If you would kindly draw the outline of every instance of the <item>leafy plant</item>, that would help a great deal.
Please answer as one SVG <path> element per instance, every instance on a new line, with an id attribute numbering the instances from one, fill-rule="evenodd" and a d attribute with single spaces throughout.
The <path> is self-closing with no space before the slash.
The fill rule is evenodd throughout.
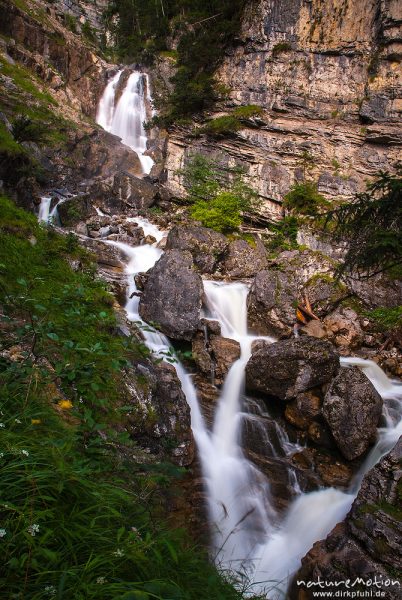
<path id="1" fill-rule="evenodd" d="M 257 105 L 243 105 L 245 106 L 240 106 L 234 109 L 233 116 L 239 119 L 249 119 L 261 115 L 263 111 L 262 107 Z"/>
<path id="2" fill-rule="evenodd" d="M 329 205 L 328 201 L 318 192 L 316 183 L 309 181 L 293 184 L 290 191 L 285 196 L 283 206 L 295 214 L 314 216 L 318 214 L 320 210 Z"/>
<path id="3" fill-rule="evenodd" d="M 26 115 L 21 115 L 15 119 L 12 125 L 11 132 L 14 138 L 18 142 L 31 142 L 40 143 L 46 141 L 48 136 L 47 128 L 44 123 L 36 122 Z"/>
<path id="4" fill-rule="evenodd" d="M 284 41 L 278 43 L 274 45 L 272 49 L 272 53 L 273 57 L 277 57 L 278 56 L 282 53 L 290 51 L 292 48 L 291 44 L 288 42 Z"/>
<path id="5" fill-rule="evenodd" d="M 230 135 L 235 133 L 241 128 L 241 124 L 239 120 L 236 116 L 230 115 L 226 115 L 210 120 L 201 130 L 211 137 L 222 137 Z"/>
<path id="6" fill-rule="evenodd" d="M 188 193 L 187 201 L 192 204 L 190 211 L 191 216 L 206 226 L 221 232 L 235 231 L 240 227 L 243 213 L 252 213 L 258 208 L 258 194 L 244 182 L 244 174 L 241 168 L 237 167 L 231 168 L 200 154 L 193 156 L 181 173 Z"/>

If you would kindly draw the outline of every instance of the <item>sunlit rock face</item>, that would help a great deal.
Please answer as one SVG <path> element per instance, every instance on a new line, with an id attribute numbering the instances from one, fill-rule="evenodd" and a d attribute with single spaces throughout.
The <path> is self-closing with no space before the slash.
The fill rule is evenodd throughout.
<path id="1" fill-rule="evenodd" d="M 202 136 L 194 141 L 183 128 L 172 135 L 169 144 L 167 165 L 171 187 L 180 194 L 181 180 L 177 171 L 193 152 L 221 155 L 228 164 L 239 163 L 246 169 L 250 182 L 264 200 L 264 212 L 272 216 L 280 216 L 282 199 L 294 182 L 310 178 L 318 181 L 319 190 L 329 198 L 348 198 L 365 187 L 365 180 L 381 169 L 392 169 L 396 161 L 400 139 L 398 124 L 401 114 L 399 57 L 401 53 L 398 30 L 400 10 L 397 2 L 374 0 L 350 2 L 338 0 L 308 2 L 303 0 L 260 0 L 249 5 L 244 16 L 242 31 L 237 46 L 229 50 L 218 73 L 219 80 L 229 89 L 229 98 L 222 106 L 222 113 L 229 113 L 235 106 L 253 104 L 263 107 L 264 112 L 256 118 L 244 122 L 241 130 L 234 135 L 214 142 Z"/>

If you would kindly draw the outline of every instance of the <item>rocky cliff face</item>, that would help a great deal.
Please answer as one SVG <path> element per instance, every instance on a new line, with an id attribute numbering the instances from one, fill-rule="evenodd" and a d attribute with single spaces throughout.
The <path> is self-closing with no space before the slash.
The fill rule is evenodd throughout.
<path id="1" fill-rule="evenodd" d="M 218 73 L 218 79 L 230 89 L 229 98 L 221 107 L 224 114 L 236 106 L 254 104 L 263 107 L 263 112 L 258 118 L 250 119 L 235 135 L 213 143 L 204 137 L 191 140 L 183 128 L 171 136 L 168 152 L 167 168 L 171 189 L 180 193 L 180 180 L 176 172 L 187 156 L 195 151 L 212 154 L 221 153 L 228 162 L 240 162 L 245 168 L 252 184 L 265 201 L 265 209 L 272 214 L 280 214 L 280 201 L 294 182 L 308 178 L 317 179 L 320 192 L 331 198 L 347 198 L 364 187 L 364 182 L 379 169 L 391 169 L 397 159 L 398 145 L 402 141 L 396 127 L 402 110 L 398 64 L 401 55 L 400 30 L 402 11 L 399 3 L 394 0 L 374 0 L 349 2 L 344 0 L 255 0 L 246 9 L 241 35 L 236 47 L 229 51 Z"/>
<path id="2" fill-rule="evenodd" d="M 61 24 L 54 9 L 45 3 L 37 2 L 21 7 L 7 0 L 0 0 L 0 33 L 7 41 L 3 44 L 9 56 L 30 69 L 41 79 L 57 101 L 63 106 L 63 116 L 77 120 L 77 113 L 81 112 L 91 117 L 95 117 L 97 104 L 104 87 L 106 79 L 105 74 L 110 65 L 100 58 L 90 44 Z"/>

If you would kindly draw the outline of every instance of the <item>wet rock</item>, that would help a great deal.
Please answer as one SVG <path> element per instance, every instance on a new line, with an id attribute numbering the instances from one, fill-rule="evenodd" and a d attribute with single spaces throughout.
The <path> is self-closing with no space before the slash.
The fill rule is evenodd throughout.
<path id="1" fill-rule="evenodd" d="M 131 238 L 131 245 L 136 246 L 140 245 L 144 240 L 144 233 L 143 229 L 133 222 L 125 222 L 120 228 Z"/>
<path id="2" fill-rule="evenodd" d="M 329 339 L 338 347 L 348 349 L 357 347 L 363 341 L 363 333 L 357 313 L 353 309 L 346 307 L 342 307 L 337 310 L 325 318 L 323 322 Z"/>
<path id="3" fill-rule="evenodd" d="M 330 275 L 318 273 L 310 279 L 304 287 L 304 290 L 307 294 L 311 304 L 314 308 L 314 313 L 321 318 L 336 309 L 340 302 L 350 294 L 349 290 L 347 286 L 333 279 Z"/>
<path id="4" fill-rule="evenodd" d="M 221 337 L 218 335 L 210 335 L 206 340 L 203 332 L 198 332 L 192 344 L 192 351 L 194 359 L 200 371 L 210 378 L 211 382 L 217 385 L 221 385 L 233 363 L 240 358 L 241 350 L 239 342 L 235 340 Z"/>
<path id="5" fill-rule="evenodd" d="M 128 405 L 132 404 L 134 410 L 129 410 L 127 415 L 131 428 L 130 432 L 136 441 L 144 447 L 150 448 L 152 452 L 164 455 L 168 453 L 173 462 L 181 466 L 189 465 L 193 461 L 195 449 L 191 426 L 190 410 L 174 367 L 166 362 L 155 364 L 149 363 L 137 366 L 137 373 L 131 380 L 127 379 L 127 383 L 130 394 Z"/>
<path id="6" fill-rule="evenodd" d="M 312 423 L 321 414 L 321 409 L 322 401 L 318 395 L 312 391 L 308 391 L 303 393 L 298 394 L 295 400 L 292 401 L 286 405 L 285 414 L 287 421 L 295 427 L 302 430 L 307 430 Z"/>
<path id="7" fill-rule="evenodd" d="M 191 340 L 194 336 L 199 326 L 203 292 L 201 277 L 193 269 L 193 261 L 190 253 L 177 250 L 168 250 L 148 273 L 147 281 L 140 301 L 139 308 L 141 318 L 148 322 L 152 323 L 168 336 L 174 339 Z"/>
<path id="8" fill-rule="evenodd" d="M 400 463 L 402 456 L 402 437 L 393 450 L 387 455 L 372 469 L 364 477 L 360 490 L 345 521 L 337 525 L 325 540 L 316 542 L 313 547 L 302 560 L 302 565 L 295 576 L 289 591 L 289 600 L 312 600 L 316 595 L 318 587 L 309 587 L 305 584 L 297 584 L 297 581 L 320 581 L 339 582 L 336 589 L 346 593 L 348 588 L 340 583 L 348 580 L 352 582 L 359 578 L 378 582 L 377 592 L 381 590 L 386 600 L 396 600 L 400 599 L 401 585 L 398 575 L 402 567 L 400 549 L 402 545 L 402 531 L 400 525 L 401 514 L 400 505 L 400 490 L 402 474 Z M 364 590 L 372 591 L 374 587 L 369 585 Z"/>
<path id="9" fill-rule="evenodd" d="M 252 246 L 244 240 L 240 239 L 230 242 L 225 259 L 223 263 L 223 270 L 225 274 L 234 279 L 251 277 L 263 269 L 267 268 L 267 260 L 266 251 L 264 246 L 260 239 L 256 236 L 255 241 Z"/>
<path id="10" fill-rule="evenodd" d="M 247 299 L 248 321 L 248 325 L 252 330 L 261 335 L 269 335 L 290 334 L 292 330 L 295 319 L 295 310 L 294 305 L 297 300 L 297 288 L 293 278 L 283 272 L 275 270 L 263 270 L 258 272 L 254 279 Z"/>
<path id="11" fill-rule="evenodd" d="M 117 268 L 121 271 L 123 268 L 123 253 L 116 247 L 97 240 L 89 239 L 81 240 L 81 244 L 94 253 L 99 266 Z"/>
<path id="12" fill-rule="evenodd" d="M 96 216 L 96 211 L 93 206 L 90 198 L 88 194 L 85 194 L 66 199 L 66 200 L 59 204 L 57 210 L 62 227 L 72 227 L 76 225 L 80 222 L 89 220 L 91 217 Z"/>
<path id="13" fill-rule="evenodd" d="M 371 383 L 358 367 L 342 368 L 340 373 L 331 384 L 325 396 L 322 409 L 322 413 L 341 452 L 348 460 L 352 460 L 364 454 L 376 437 L 376 429 L 381 415 L 383 400 Z"/>
<path id="14" fill-rule="evenodd" d="M 167 237 L 166 248 L 170 249 L 174 248 L 179 250 L 188 251 L 192 254 L 195 266 L 202 273 L 213 273 L 216 269 L 219 262 L 223 256 L 229 245 L 229 241 L 224 235 L 205 227 L 190 225 L 180 226 L 176 226 L 172 228 Z"/>
<path id="15" fill-rule="evenodd" d="M 330 343 L 312 338 L 306 336 L 305 338 L 285 340 L 272 344 L 261 342 L 255 347 L 246 368 L 246 386 L 248 390 L 276 397 L 286 401 L 296 397 L 300 393 L 328 382 L 335 376 L 339 369 L 339 357 Z"/>

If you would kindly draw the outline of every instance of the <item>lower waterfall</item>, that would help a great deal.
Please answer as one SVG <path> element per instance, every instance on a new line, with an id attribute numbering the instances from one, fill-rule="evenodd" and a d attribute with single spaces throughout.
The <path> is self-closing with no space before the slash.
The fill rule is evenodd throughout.
<path id="1" fill-rule="evenodd" d="M 378 439 L 346 493 L 333 487 L 307 493 L 301 493 L 295 472 L 288 466 L 288 476 L 296 496 L 283 516 L 279 516 L 270 502 L 270 485 L 266 476 L 245 457 L 241 444 L 241 428 L 245 416 L 244 405 L 251 407 L 257 412 L 246 415 L 252 419 L 261 410 L 254 401 L 246 399 L 244 386 L 245 368 L 251 354 L 252 343 L 259 339 L 275 342 L 272 337 L 249 335 L 247 327 L 247 304 L 248 285 L 241 282 L 220 282 L 204 280 L 205 303 L 204 318 L 219 321 L 223 336 L 239 341 L 242 355 L 232 366 L 222 387 L 211 431 L 207 427 L 201 411 L 192 377 L 177 359 L 174 365 L 191 410 L 191 424 L 197 446 L 206 487 L 212 540 L 211 554 L 218 567 L 234 572 L 243 580 L 251 594 L 269 594 L 270 600 L 283 598 L 291 578 L 300 566 L 300 562 L 316 541 L 324 539 L 338 522 L 345 518 L 357 494 L 363 477 L 396 443 L 402 433 L 402 385 L 390 379 L 375 362 L 354 357 L 341 358 L 341 367 L 358 366 L 373 384 L 384 400 L 383 415 L 383 426 L 378 427 Z M 152 235 L 157 242 L 134 247 L 118 241 L 104 240 L 106 244 L 114 245 L 126 256 L 127 300 L 125 308 L 128 319 L 141 327 L 146 345 L 159 358 L 172 357 L 169 339 L 140 319 L 139 302 L 134 276 L 153 267 L 163 253 L 158 244 L 166 234 L 144 218 L 134 217 L 127 220 L 137 222 L 146 235 Z M 288 456 L 300 449 L 299 445 L 291 443 L 279 425 L 275 423 L 283 454 Z M 50 200 L 47 196 L 42 201 L 39 211 L 39 220 L 49 221 Z M 266 431 L 267 445 L 274 448 Z"/>
<path id="2" fill-rule="evenodd" d="M 174 364 L 191 409 L 192 427 L 207 488 L 209 514 L 213 541 L 212 556 L 218 566 L 242 574 L 252 593 L 269 593 L 269 599 L 283 598 L 290 578 L 300 566 L 301 559 L 317 540 L 325 538 L 335 525 L 345 518 L 357 493 L 363 476 L 385 454 L 394 446 L 402 432 L 402 386 L 390 380 L 375 362 L 356 358 L 341 359 L 341 366 L 358 365 L 384 398 L 384 427 L 378 428 L 378 441 L 369 454 L 348 493 L 332 488 L 301 494 L 295 473 L 289 470 L 289 479 L 294 482 L 294 489 L 299 492 L 283 517 L 279 517 L 271 504 L 269 480 L 244 455 L 240 442 L 244 388 L 244 370 L 251 352 L 251 343 L 257 339 L 271 339 L 248 334 L 246 300 L 248 288 L 244 282 L 227 283 L 203 281 L 206 298 L 205 317 L 219 321 L 223 336 L 238 340 L 241 346 L 241 357 L 230 369 L 220 394 L 212 430 L 208 430 L 201 412 L 192 378 L 178 361 Z M 127 256 L 128 294 L 126 309 L 129 319 L 142 325 L 146 345 L 160 357 L 170 350 L 168 338 L 141 322 L 138 312 L 139 297 L 131 295 L 136 291 L 133 274 L 150 269 L 163 252 L 153 244 L 134 247 L 117 242 L 106 242 L 117 246 Z M 147 234 L 153 235 L 158 242 L 164 234 L 144 219 L 134 218 Z M 284 454 L 292 454 L 292 445 L 283 431 Z M 298 446 L 294 445 L 293 451 L 297 452 Z"/>

